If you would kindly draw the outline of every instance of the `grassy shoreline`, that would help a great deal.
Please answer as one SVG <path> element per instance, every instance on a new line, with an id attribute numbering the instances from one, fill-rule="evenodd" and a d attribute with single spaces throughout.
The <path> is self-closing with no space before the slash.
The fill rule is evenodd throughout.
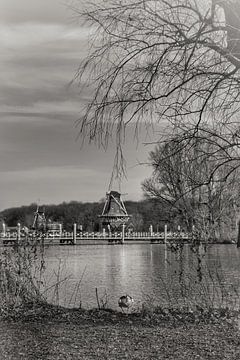
<path id="1" fill-rule="evenodd" d="M 47 360 L 74 359 L 107 359 L 111 360 L 130 359 L 149 359 L 192 360 L 196 359 L 209 360 L 240 360 L 240 350 L 239 311 L 233 310 L 239 308 L 239 293 L 232 283 L 226 283 L 223 275 L 217 267 L 216 272 L 210 273 L 208 268 L 204 268 L 201 263 L 201 258 L 197 258 L 198 262 L 186 268 L 179 267 L 179 272 L 173 273 L 178 282 L 173 282 L 173 278 L 165 286 L 161 301 L 154 307 L 143 306 L 137 310 L 132 307 L 128 314 L 105 308 L 108 302 L 98 301 L 99 309 L 86 310 L 79 308 L 71 309 L 49 304 L 46 297 L 40 290 L 41 276 L 37 277 L 33 276 L 33 269 L 42 274 L 45 265 L 43 249 L 31 249 L 23 247 L 9 251 L 4 251 L 0 262 L 1 268 L 0 345 L 0 360 L 23 360 L 42 359 Z M 59 287 L 62 281 L 59 268 L 56 274 L 56 282 L 53 286 L 56 303 L 59 304 Z M 79 290 L 82 278 L 80 278 L 75 290 Z"/>
<path id="2" fill-rule="evenodd" d="M 151 310 L 143 309 L 143 311 L 125 314 L 111 310 L 97 310 L 67 309 L 49 305 L 44 304 L 36 306 L 29 306 L 1 317 L 0 326 L 0 359 L 24 360 L 41 359 L 84 359 L 88 360 L 101 359 L 117 360 L 122 359 L 166 359 L 175 360 L 213 359 L 236 360 L 240 358 L 240 333 L 236 325 L 237 313 L 219 311 L 204 313 L 202 311 L 190 312 L 157 309 Z"/>

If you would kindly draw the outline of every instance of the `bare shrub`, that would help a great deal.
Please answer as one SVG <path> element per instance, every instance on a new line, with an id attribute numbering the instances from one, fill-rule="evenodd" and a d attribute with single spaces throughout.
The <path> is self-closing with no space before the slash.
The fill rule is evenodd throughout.
<path id="1" fill-rule="evenodd" d="M 43 274 L 45 265 L 43 255 L 43 250 L 41 246 L 13 246 L 15 247 L 2 248 L 0 254 L 0 307 L 2 311 L 9 311 L 16 307 L 23 306 L 29 303 L 41 303 L 47 301 L 41 293 L 42 274 Z"/>
<path id="2" fill-rule="evenodd" d="M 164 308 L 177 309 L 181 309 L 193 312 L 196 311 L 205 312 L 209 312 L 215 309 L 239 310 L 240 306 L 240 295 L 239 291 L 240 283 L 238 279 L 232 278 L 230 282 L 226 277 L 220 265 L 216 263 L 210 268 L 205 260 L 205 254 L 197 252 L 194 254 L 191 250 L 191 259 L 187 262 L 183 254 L 178 258 L 177 263 L 173 264 L 170 260 L 169 264 L 168 262 L 169 270 L 167 278 L 161 277 L 162 286 L 164 290 L 161 297 L 159 305 Z"/>

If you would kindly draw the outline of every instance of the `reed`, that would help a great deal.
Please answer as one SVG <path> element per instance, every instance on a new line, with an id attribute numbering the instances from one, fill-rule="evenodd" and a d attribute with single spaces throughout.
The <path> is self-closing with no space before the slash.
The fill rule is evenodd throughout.
<path id="1" fill-rule="evenodd" d="M 24 307 L 30 303 L 35 305 L 51 303 L 58 306 L 81 308 L 82 306 L 81 300 L 82 282 L 87 269 L 85 267 L 80 277 L 76 282 L 70 295 L 68 285 L 71 275 L 64 275 L 63 263 L 60 259 L 57 269 L 52 275 L 50 283 L 47 283 L 44 275 L 46 267 L 45 258 L 45 247 L 39 243 L 28 246 L 24 244 L 14 247 L 0 248 L 0 311 L 5 313 Z M 166 309 L 184 310 L 190 312 L 199 311 L 203 313 L 212 312 L 216 309 L 229 310 L 240 310 L 240 292 L 239 294 L 240 283 L 238 279 L 232 279 L 232 282 L 227 281 L 219 264 L 209 270 L 203 254 L 191 252 L 190 260 L 186 261 L 185 257 L 187 253 L 182 249 L 178 249 L 172 257 L 169 256 L 166 262 L 166 274 L 159 275 L 163 290 L 160 298 L 151 299 L 146 297 L 146 303 L 143 307 L 148 307 Z M 109 297 L 106 291 L 102 295 L 96 288 L 96 295 L 97 305 L 99 309 L 107 309 Z M 63 287 L 67 296 L 64 303 L 62 297 Z"/>
<path id="2" fill-rule="evenodd" d="M 196 311 L 207 312 L 213 312 L 217 309 L 219 310 L 240 311 L 240 280 L 237 278 L 232 278 L 231 281 L 227 280 L 220 264 L 216 264 L 210 268 L 202 255 L 191 253 L 191 260 L 187 261 L 184 258 L 184 253 L 182 252 L 181 256 L 176 255 L 174 260 L 168 260 L 167 265 L 167 275 L 159 275 L 163 291 L 159 299 L 149 299 L 145 303 L 153 303 L 158 307 L 166 309 L 180 309 L 192 312 Z"/>
<path id="3" fill-rule="evenodd" d="M 1 312 L 11 311 L 13 308 L 24 306 L 29 303 L 39 303 L 46 302 L 45 296 L 41 293 L 42 281 L 42 275 L 45 269 L 45 264 L 43 254 L 43 250 L 41 246 L 26 246 L 17 246 L 0 249 L 0 306 Z"/>

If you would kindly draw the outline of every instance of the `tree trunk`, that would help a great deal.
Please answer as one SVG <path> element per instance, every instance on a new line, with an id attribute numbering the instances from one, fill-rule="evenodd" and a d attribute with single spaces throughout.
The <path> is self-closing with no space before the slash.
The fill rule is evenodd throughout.
<path id="1" fill-rule="evenodd" d="M 240 248 L 240 218 L 238 221 L 238 225 L 237 240 L 237 248 Z"/>

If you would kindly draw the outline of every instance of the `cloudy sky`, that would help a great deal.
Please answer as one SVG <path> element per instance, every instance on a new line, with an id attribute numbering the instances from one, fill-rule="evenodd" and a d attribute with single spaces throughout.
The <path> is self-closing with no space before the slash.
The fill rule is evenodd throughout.
<path id="1" fill-rule="evenodd" d="M 40 203 L 58 203 L 71 200 L 86 201 L 97 201 L 104 196 L 109 184 L 115 150 L 111 145 L 107 152 L 101 151 L 94 146 L 85 145 L 82 149 L 80 141 L 76 140 L 78 131 L 74 123 L 83 109 L 83 105 L 90 95 L 86 92 L 80 95 L 77 86 L 69 86 L 81 58 L 86 54 L 87 44 L 87 30 L 77 22 L 71 11 L 67 7 L 63 0 L 0 0 L 0 43 L 1 51 L 0 60 L 1 64 L 0 83 L 0 210 L 9 207 L 32 203 L 40 199 Z M 123 182 L 122 191 L 128 194 L 126 198 L 135 200 L 142 198 L 141 181 L 151 174 L 151 168 L 137 165 L 139 161 L 144 162 L 150 149 L 135 143 L 129 138 L 124 150 L 128 160 L 128 181 Z"/>

